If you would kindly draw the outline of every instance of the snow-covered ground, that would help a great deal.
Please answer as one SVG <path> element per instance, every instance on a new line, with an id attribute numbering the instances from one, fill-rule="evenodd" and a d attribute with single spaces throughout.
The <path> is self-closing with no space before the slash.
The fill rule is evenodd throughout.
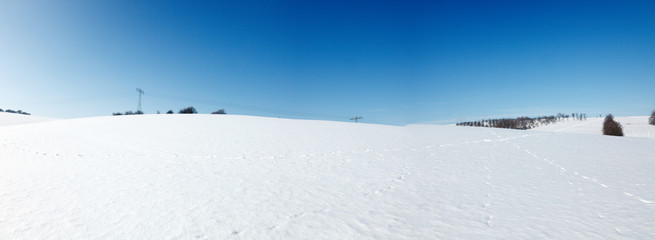
<path id="1" fill-rule="evenodd" d="M 416 239 L 655 239 L 655 140 L 646 138 L 626 138 L 597 135 L 447 126 L 414 125 L 405 127 L 305 120 L 294 120 L 228 115 L 141 115 L 76 119 L 0 127 L 0 239 Z"/>
<path id="2" fill-rule="evenodd" d="M 21 124 L 35 123 L 39 122 L 52 121 L 57 120 L 59 119 L 36 116 L 19 114 L 15 113 L 0 112 L 0 126 L 14 125 Z"/>
<path id="3" fill-rule="evenodd" d="M 594 118 L 589 118 L 586 120 L 566 120 L 552 124 L 531 129 L 533 131 L 564 132 L 571 133 L 602 134 L 602 129 L 604 118 L 596 117 Z M 649 116 L 635 116 L 631 117 L 615 117 L 615 121 L 619 122 L 622 126 L 624 135 L 627 137 L 632 137 L 655 138 L 655 126 L 648 124 Z"/>

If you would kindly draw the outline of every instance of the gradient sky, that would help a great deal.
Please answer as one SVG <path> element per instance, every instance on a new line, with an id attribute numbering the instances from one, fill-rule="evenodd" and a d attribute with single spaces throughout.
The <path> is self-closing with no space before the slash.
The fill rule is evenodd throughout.
<path id="1" fill-rule="evenodd" d="M 136 88 L 144 89 L 143 110 L 147 114 L 193 106 L 205 114 L 223 108 L 230 114 L 345 121 L 356 115 L 364 117 L 363 122 L 388 124 L 441 123 L 504 116 L 531 116 L 578 112 L 590 114 L 649 115 L 655 104 L 655 3 L 650 1 L 195 1 L 98 1 L 0 0 L 0 109 L 21 109 L 40 116 L 69 118 L 110 115 L 114 112 L 136 110 L 138 98 Z"/>

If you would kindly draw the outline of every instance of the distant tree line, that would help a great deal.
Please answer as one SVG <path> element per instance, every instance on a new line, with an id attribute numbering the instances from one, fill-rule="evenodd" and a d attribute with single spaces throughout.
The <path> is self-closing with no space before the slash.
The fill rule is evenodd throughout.
<path id="1" fill-rule="evenodd" d="M 30 113 L 22 111 L 23 110 L 18 110 L 14 111 L 16 110 L 6 109 L 7 110 L 0 109 L 0 112 L 14 113 L 19 114 L 27 115 L 31 115 Z"/>
<path id="2" fill-rule="evenodd" d="M 197 114 L 198 112 L 194 107 L 190 106 L 179 110 L 177 114 Z M 137 111 L 135 112 L 129 111 L 125 111 L 127 112 L 118 112 L 111 114 L 115 116 L 122 115 L 136 115 L 145 114 L 141 111 Z M 212 114 L 226 114 L 226 111 L 223 109 L 218 109 L 218 110 L 211 113 Z M 165 113 L 167 114 L 174 114 L 174 110 L 170 110 Z M 159 114 L 159 111 L 157 111 L 157 114 Z"/>
<path id="3" fill-rule="evenodd" d="M 586 120 L 588 115 L 584 114 L 574 113 L 570 115 L 559 113 L 557 115 L 545 116 L 533 118 L 529 117 L 507 118 L 495 119 L 491 119 L 476 121 L 460 122 L 455 125 L 460 126 L 487 127 L 495 128 L 499 128 L 516 129 L 525 130 L 540 126 L 544 126 L 550 124 L 560 121 L 571 119 L 582 120 Z"/>
<path id="4" fill-rule="evenodd" d="M 119 112 L 113 113 L 114 116 L 123 115 L 138 115 L 145 114 L 141 111 L 137 111 L 135 112 L 129 111 L 127 111 L 123 113 Z"/>

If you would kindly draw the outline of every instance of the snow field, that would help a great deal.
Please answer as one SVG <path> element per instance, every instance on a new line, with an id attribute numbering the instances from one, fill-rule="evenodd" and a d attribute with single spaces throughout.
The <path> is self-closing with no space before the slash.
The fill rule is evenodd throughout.
<path id="1" fill-rule="evenodd" d="M 58 120 L 58 119 L 43 117 L 28 115 L 26 115 L 15 113 L 0 112 L 0 126 L 7 126 L 11 125 L 24 124 L 42 122 Z"/>
<path id="2" fill-rule="evenodd" d="M 416 125 L 404 127 L 332 122 L 279 119 L 226 115 L 144 115 L 79 119 L 0 127 L 0 223 L 0 239 L 96 239 L 100 238 L 159 239 L 507 239 L 553 238 L 558 239 L 650 239 L 655 237 L 655 140 L 643 138 L 621 138 L 591 135 L 498 129 Z"/>
<path id="3" fill-rule="evenodd" d="M 602 129 L 604 118 L 595 117 L 594 118 L 590 118 L 581 121 L 572 119 L 566 120 L 552 124 L 531 129 L 531 131 L 540 131 L 557 132 L 574 133 L 597 134 L 602 134 Z M 619 122 L 622 126 L 624 135 L 627 137 L 634 137 L 651 138 L 655 139 L 655 126 L 647 124 L 649 116 L 634 116 L 632 117 L 615 117 L 615 121 Z"/>

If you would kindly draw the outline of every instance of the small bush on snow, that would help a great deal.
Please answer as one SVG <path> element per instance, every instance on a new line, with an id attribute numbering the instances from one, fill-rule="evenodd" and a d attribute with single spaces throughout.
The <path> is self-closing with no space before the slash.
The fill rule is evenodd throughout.
<path id="1" fill-rule="evenodd" d="M 624 136 L 622 129 L 621 124 L 615 121 L 614 122 L 614 117 L 610 114 L 608 115 L 607 115 L 604 121 L 603 128 L 603 133 L 604 135 L 617 136 Z"/>

